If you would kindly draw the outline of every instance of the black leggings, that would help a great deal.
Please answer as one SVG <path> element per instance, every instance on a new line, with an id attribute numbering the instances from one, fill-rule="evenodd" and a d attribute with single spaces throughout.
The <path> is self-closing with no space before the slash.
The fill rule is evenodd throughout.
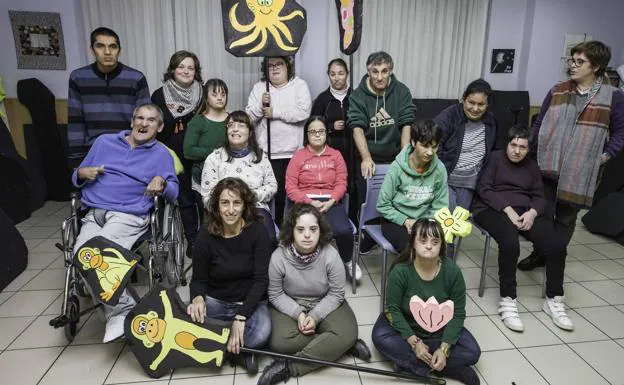
<path id="1" fill-rule="evenodd" d="M 519 234 L 533 243 L 535 250 L 546 257 L 546 271 L 547 281 L 546 294 L 548 298 L 563 295 L 563 282 L 565 265 L 567 240 L 556 231 L 553 221 L 540 216 L 536 218 L 530 230 L 526 231 L 519 231 L 512 223 L 505 213 L 488 209 L 475 215 L 475 221 L 482 227 L 496 240 L 499 250 L 498 259 L 499 269 L 500 291 L 501 297 L 507 297 L 516 298 L 516 270 L 520 249 L 518 238 Z"/>

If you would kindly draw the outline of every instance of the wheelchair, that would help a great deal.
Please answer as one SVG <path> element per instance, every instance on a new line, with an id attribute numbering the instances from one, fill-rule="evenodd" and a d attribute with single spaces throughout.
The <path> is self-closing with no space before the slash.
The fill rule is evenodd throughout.
<path id="1" fill-rule="evenodd" d="M 150 211 L 148 229 L 139 238 L 132 247 L 132 251 L 140 255 L 143 265 L 137 265 L 147 272 L 150 290 L 158 282 L 168 287 L 185 286 L 187 282 L 184 273 L 184 243 L 183 230 L 179 208 L 176 202 L 170 203 L 159 197 L 154 197 L 154 208 Z M 75 242 L 80 231 L 81 219 L 86 213 L 81 207 L 79 194 L 73 193 L 71 199 L 71 208 L 70 215 L 61 223 L 61 243 L 55 244 L 63 253 L 66 272 L 61 314 L 48 323 L 55 328 L 63 327 L 67 340 L 71 343 L 77 332 L 77 326 L 81 317 L 98 308 L 101 304 L 96 304 L 81 311 L 79 297 L 91 297 L 73 262 Z M 146 259 L 141 250 L 146 243 L 148 254 Z M 137 299 L 135 290 L 128 286 L 131 295 Z"/>

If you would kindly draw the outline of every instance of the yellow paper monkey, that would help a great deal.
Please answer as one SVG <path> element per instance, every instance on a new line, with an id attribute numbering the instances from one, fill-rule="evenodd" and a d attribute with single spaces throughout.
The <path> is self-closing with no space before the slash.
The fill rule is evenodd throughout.
<path id="1" fill-rule="evenodd" d="M 80 249 L 78 258 L 82 265 L 83 270 L 95 269 L 102 291 L 99 295 L 105 301 L 109 301 L 119 287 L 122 281 L 132 266 L 136 264 L 136 260 L 127 261 L 118 251 L 112 248 L 107 248 L 102 251 L 112 254 L 116 256 L 103 256 L 98 248 L 85 247 Z"/>
<path id="2" fill-rule="evenodd" d="M 215 341 L 222 345 L 226 343 L 230 332 L 229 328 L 223 328 L 221 335 L 193 323 L 180 319 L 174 318 L 172 313 L 171 304 L 165 290 L 161 290 L 160 295 L 164 308 L 164 315 L 161 319 L 155 311 L 150 311 L 146 314 L 140 314 L 134 317 L 131 324 L 131 330 L 134 337 L 142 341 L 145 347 L 151 348 L 157 343 L 161 343 L 161 350 L 159 354 L 150 365 L 150 369 L 155 371 L 171 350 L 176 350 L 189 356 L 199 363 L 205 363 L 215 360 L 216 366 L 221 366 L 224 352 L 220 350 L 209 352 L 200 351 L 195 348 L 194 344 L 197 339 L 207 339 Z"/>

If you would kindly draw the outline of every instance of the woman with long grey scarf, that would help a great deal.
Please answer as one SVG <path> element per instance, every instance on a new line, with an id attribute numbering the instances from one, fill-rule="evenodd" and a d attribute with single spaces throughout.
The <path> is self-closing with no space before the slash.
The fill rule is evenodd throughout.
<path id="1" fill-rule="evenodd" d="M 157 138 L 174 151 L 183 162 L 185 173 L 178 175 L 180 190 L 178 200 L 187 243 L 187 255 L 189 254 L 198 231 L 200 210 L 202 210 L 194 200 L 191 185 L 191 174 L 192 162 L 186 159 L 183 152 L 183 145 L 186 128 L 189 122 L 196 114 L 204 97 L 203 92 L 200 61 L 194 53 L 182 50 L 173 54 L 163 78 L 163 86 L 155 91 L 152 95 L 152 102 L 160 106 L 164 114 L 164 128 Z"/>

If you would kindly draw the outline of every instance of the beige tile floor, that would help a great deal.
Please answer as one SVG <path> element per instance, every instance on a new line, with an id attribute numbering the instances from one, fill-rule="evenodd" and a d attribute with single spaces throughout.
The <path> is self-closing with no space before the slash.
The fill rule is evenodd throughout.
<path id="1" fill-rule="evenodd" d="M 543 271 L 539 269 L 529 273 L 518 273 L 519 308 L 527 330 L 521 334 L 511 332 L 502 325 L 496 312 L 498 297 L 496 246 L 488 264 L 485 296 L 480 298 L 477 294 L 483 240 L 480 235 L 472 235 L 466 239 L 458 256 L 458 264 L 463 268 L 468 290 L 466 327 L 475 335 L 483 351 L 481 359 L 476 367 L 485 385 L 538 385 L 542 384 L 565 385 L 624 384 L 624 248 L 608 239 L 588 233 L 579 221 L 569 252 L 565 288 L 569 314 L 576 326 L 575 332 L 565 332 L 554 326 L 548 316 L 541 311 L 540 284 Z M 226 366 L 220 369 L 181 369 L 158 380 L 151 379 L 143 373 L 129 349 L 122 343 L 102 344 L 103 325 L 95 313 L 82 318 L 78 335 L 72 343 L 68 344 L 61 330 L 52 329 L 47 322 L 60 312 L 63 274 L 62 256 L 53 246 L 59 239 L 59 225 L 67 210 L 67 203 L 50 202 L 18 226 L 30 250 L 28 269 L 0 293 L 0 383 L 16 385 L 25 384 L 165 384 L 188 385 L 198 384 L 229 385 L 255 384 L 258 377 L 249 377 L 243 369 Z M 347 287 L 347 299 L 358 317 L 360 336 L 373 348 L 370 335 L 379 307 L 380 257 L 378 252 L 363 258 L 364 277 L 355 296 Z M 298 379 L 290 379 L 289 384 L 311 385 L 316 384 L 379 384 L 400 382 L 395 379 L 335 369 L 324 369 Z M 391 368 L 378 352 L 374 350 L 372 361 L 367 364 L 346 356 L 343 362 L 385 369 Z M 528 255 L 530 245 L 523 242 L 522 256 Z M 188 298 L 188 288 L 180 288 L 182 298 Z M 262 368 L 269 360 L 263 358 L 260 362 Z M 138 291 L 144 293 L 147 287 L 141 286 Z"/>

